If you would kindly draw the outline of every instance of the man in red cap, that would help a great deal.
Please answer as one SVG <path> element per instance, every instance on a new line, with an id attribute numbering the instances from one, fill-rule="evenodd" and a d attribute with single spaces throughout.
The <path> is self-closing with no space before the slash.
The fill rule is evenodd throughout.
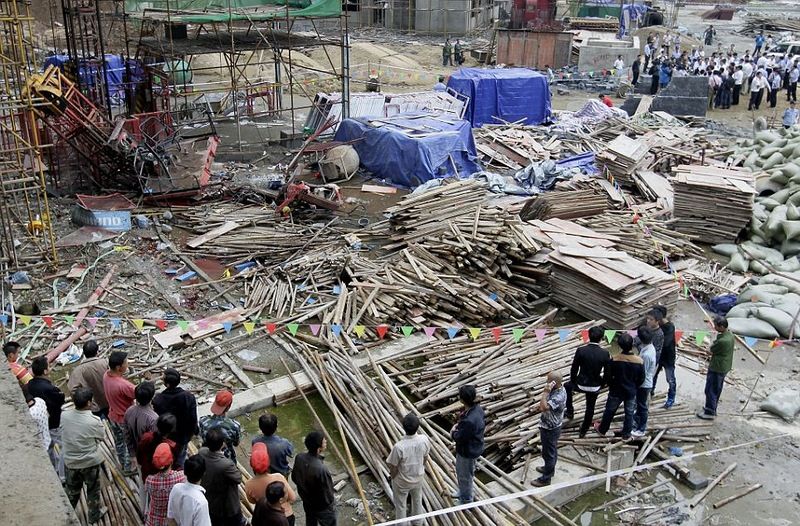
<path id="1" fill-rule="evenodd" d="M 266 444 L 257 442 L 252 445 L 250 463 L 254 476 L 245 483 L 245 492 L 249 502 L 257 504 L 265 498 L 267 487 L 276 482 L 283 484 L 286 492 L 279 504 L 289 525 L 294 526 L 295 518 L 291 504 L 296 501 L 296 495 L 283 475 L 279 473 L 269 473 L 271 460 Z"/>
<path id="2" fill-rule="evenodd" d="M 168 526 L 167 511 L 171 489 L 178 483 L 185 483 L 187 479 L 183 472 L 172 470 L 173 454 L 169 444 L 164 441 L 156 447 L 152 459 L 152 466 L 160 471 L 146 478 L 145 489 L 149 499 L 149 504 L 145 519 L 145 526 Z"/>
<path id="3" fill-rule="evenodd" d="M 236 463 L 236 456 L 235 447 L 239 445 L 241 437 L 241 425 L 235 420 L 227 416 L 233 401 L 233 393 L 226 389 L 219 391 L 216 395 L 215 400 L 210 410 L 211 415 L 201 417 L 199 424 L 201 440 L 205 443 L 208 432 L 212 429 L 220 428 L 224 436 L 225 447 L 223 452 L 225 457 L 231 459 Z"/>

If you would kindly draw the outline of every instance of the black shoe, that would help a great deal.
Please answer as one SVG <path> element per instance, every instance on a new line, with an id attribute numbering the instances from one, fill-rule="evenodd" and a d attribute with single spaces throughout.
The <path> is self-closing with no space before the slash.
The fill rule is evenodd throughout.
<path id="1" fill-rule="evenodd" d="M 548 479 L 545 479 L 539 478 L 532 481 L 532 485 L 536 487 L 545 487 L 550 485 L 551 481 Z"/>
<path id="2" fill-rule="evenodd" d="M 569 412 L 565 412 L 564 417 L 565 420 L 572 420 L 574 417 L 574 413 Z"/>

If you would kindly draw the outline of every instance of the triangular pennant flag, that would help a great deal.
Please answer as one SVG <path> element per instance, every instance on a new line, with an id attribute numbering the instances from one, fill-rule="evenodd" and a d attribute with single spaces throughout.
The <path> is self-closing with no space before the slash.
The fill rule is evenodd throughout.
<path id="1" fill-rule="evenodd" d="M 89 324 L 91 327 L 95 327 L 97 323 L 98 319 L 97 317 L 88 317 L 87 320 Z"/>
<path id="2" fill-rule="evenodd" d="M 380 325 L 376 327 L 376 331 L 380 339 L 383 339 L 387 333 L 389 328 L 387 325 Z"/>
<path id="3" fill-rule="evenodd" d="M 402 332 L 405 337 L 408 337 L 413 333 L 414 329 L 412 326 L 402 326 L 401 329 Z"/>
<path id="4" fill-rule="evenodd" d="M 632 337 L 632 338 L 636 338 L 638 335 L 638 331 L 634 329 L 629 329 L 631 330 L 627 330 L 628 335 Z"/>
<path id="5" fill-rule="evenodd" d="M 31 316 L 27 315 L 18 315 L 18 320 L 25 326 L 29 325 L 31 322 Z"/>
<path id="6" fill-rule="evenodd" d="M 332 324 L 331 326 L 331 330 L 333 334 L 335 337 L 339 337 L 341 333 L 342 329 L 342 326 L 338 324 Z"/>
<path id="7" fill-rule="evenodd" d="M 297 333 L 299 328 L 299 324 L 293 323 L 292 324 L 288 324 L 287 326 L 291 335 L 293 336 Z"/>
<path id="8" fill-rule="evenodd" d="M 355 333 L 359 338 L 363 338 L 365 334 L 366 328 L 365 326 L 361 325 L 357 325 L 353 328 Z"/>
<path id="9" fill-rule="evenodd" d="M 230 278 L 231 276 L 231 270 L 228 268 L 227 267 L 224 271 L 223 276 L 225 278 Z"/>
<path id="10" fill-rule="evenodd" d="M 176 323 L 181 330 L 181 331 L 185 331 L 187 330 L 189 326 L 189 322 L 185 320 L 177 320 Z"/>
<path id="11" fill-rule="evenodd" d="M 546 329 L 535 329 L 534 332 L 538 342 L 540 343 L 543 341 L 547 331 Z"/>
<path id="12" fill-rule="evenodd" d="M 222 325 L 226 333 L 230 333 L 231 329 L 232 331 L 233 323 L 231 322 L 223 322 Z"/>
<path id="13" fill-rule="evenodd" d="M 460 331 L 460 328 L 451 327 L 447 329 L 448 338 L 452 340 Z"/>
<path id="14" fill-rule="evenodd" d="M 118 318 L 111 318 L 110 321 L 112 325 L 115 329 L 119 329 L 121 325 L 121 320 Z"/>
<path id="15" fill-rule="evenodd" d="M 247 334 L 250 335 L 253 333 L 255 327 L 255 323 L 253 322 L 245 322 L 244 321 L 243 326 Z"/>
<path id="16" fill-rule="evenodd" d="M 473 340 L 477 340 L 481 333 L 481 328 L 468 328 L 470 335 Z"/>
<path id="17" fill-rule="evenodd" d="M 8 315 L 4 314 L 0 315 L 0 324 L 4 326 L 7 325 L 8 321 Z"/>
<path id="18" fill-rule="evenodd" d="M 584 342 L 588 342 L 589 338 L 589 331 L 585 329 L 581 331 L 581 337 Z"/>
<path id="19" fill-rule="evenodd" d="M 560 342 L 562 342 L 562 343 L 568 339 L 571 333 L 571 331 L 567 329 L 560 329 L 558 332 Z"/>
<path id="20" fill-rule="evenodd" d="M 679 343 L 683 335 L 683 331 L 681 330 L 676 330 L 674 334 L 675 342 L 677 344 Z"/>
<path id="21" fill-rule="evenodd" d="M 496 327 L 492 329 L 492 333 L 496 342 L 499 342 L 503 329 L 500 327 Z"/>
<path id="22" fill-rule="evenodd" d="M 695 340 L 697 345 L 702 345 L 708 333 L 708 331 L 701 330 L 699 331 L 695 331 Z"/>
<path id="23" fill-rule="evenodd" d="M 608 329 L 604 331 L 604 336 L 609 344 L 611 343 L 617 331 Z"/>
<path id="24" fill-rule="evenodd" d="M 319 324 L 310 324 L 309 326 L 311 331 L 314 336 L 318 335 L 321 329 L 321 325 Z"/>
<path id="25" fill-rule="evenodd" d="M 758 342 L 757 338 L 750 336 L 745 336 L 744 339 L 745 343 L 750 347 L 753 347 Z"/>
<path id="26" fill-rule="evenodd" d="M 512 331 L 513 337 L 515 342 L 518 343 L 522 338 L 524 334 L 524 329 L 520 328 L 513 328 Z"/>
<path id="27" fill-rule="evenodd" d="M 167 320 L 161 319 L 157 319 L 156 321 L 155 319 L 155 324 L 158 329 L 162 331 L 166 330 L 168 324 Z"/>
<path id="28" fill-rule="evenodd" d="M 69 315 L 65 315 L 64 318 L 67 324 L 69 325 L 73 325 L 75 320 L 75 316 Z"/>
<path id="29" fill-rule="evenodd" d="M 208 321 L 204 319 L 201 319 L 196 322 L 198 328 L 202 330 L 208 329 L 209 325 Z"/>
<path id="30" fill-rule="evenodd" d="M 425 327 L 424 330 L 425 334 L 430 338 L 432 338 L 436 330 L 436 327 Z"/>
<path id="31" fill-rule="evenodd" d="M 142 319 L 133 319 L 132 322 L 134 325 L 138 330 L 142 330 L 144 325 L 144 320 Z"/>
<path id="32" fill-rule="evenodd" d="M 52 316 L 43 316 L 43 321 L 47 327 L 52 327 L 54 322 L 54 320 Z"/>
<path id="33" fill-rule="evenodd" d="M 775 339 L 771 341 L 769 345 L 770 348 L 774 348 L 779 346 L 783 343 L 779 340 L 777 339 Z"/>
<path id="34" fill-rule="evenodd" d="M 268 322 L 267 324 L 266 322 L 266 328 L 269 334 L 273 334 L 275 333 L 277 329 L 277 325 L 276 324 L 272 322 Z"/>

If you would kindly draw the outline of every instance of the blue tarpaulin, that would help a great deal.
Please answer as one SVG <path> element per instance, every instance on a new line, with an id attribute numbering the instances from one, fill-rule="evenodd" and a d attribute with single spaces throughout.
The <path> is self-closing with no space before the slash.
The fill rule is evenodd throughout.
<path id="1" fill-rule="evenodd" d="M 464 117 L 476 128 L 484 124 L 501 124 L 495 117 L 508 122 L 524 120 L 524 124 L 540 124 L 548 120 L 551 114 L 550 92 L 546 75 L 524 68 L 491 69 L 471 68 L 461 68 L 449 77 L 447 87 L 469 98 L 469 103 Z"/>
<path id="2" fill-rule="evenodd" d="M 123 78 L 125 71 L 125 65 L 121 56 L 110 54 L 105 54 L 106 70 L 106 84 L 113 103 L 120 103 L 120 99 L 124 98 L 124 89 Z M 93 87 L 97 76 L 101 73 L 97 70 L 102 67 L 93 61 L 92 62 L 81 60 L 80 73 L 81 82 L 84 86 Z M 69 55 L 52 55 L 45 58 L 43 69 L 46 69 L 50 65 L 54 65 L 63 70 L 65 63 L 69 62 Z"/>
<path id="3" fill-rule="evenodd" d="M 353 145 L 359 155 L 361 165 L 380 178 L 403 187 L 412 188 L 432 179 L 455 176 L 466 177 L 480 170 L 470 124 L 466 121 L 447 117 L 401 115 L 370 122 L 366 119 L 346 119 L 341 122 L 335 136 L 335 141 L 351 141 L 359 139 Z"/>

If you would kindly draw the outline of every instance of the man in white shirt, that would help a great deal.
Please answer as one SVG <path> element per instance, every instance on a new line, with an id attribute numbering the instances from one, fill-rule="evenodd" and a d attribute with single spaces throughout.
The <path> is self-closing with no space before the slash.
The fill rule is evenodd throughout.
<path id="1" fill-rule="evenodd" d="M 430 440 L 426 435 L 418 434 L 419 424 L 419 418 L 412 413 L 408 413 L 403 419 L 402 424 L 405 434 L 394 446 L 386 461 L 389 466 L 393 493 L 393 501 L 395 509 L 395 518 L 399 520 L 407 517 L 407 502 L 410 497 L 411 503 L 410 515 L 414 516 L 423 513 L 422 504 L 422 492 L 425 470 L 425 461 L 431 451 Z"/>
<path id="2" fill-rule="evenodd" d="M 769 84 L 763 75 L 761 71 L 757 71 L 755 76 L 751 83 L 751 90 L 750 99 L 748 107 L 748 111 L 754 109 L 758 111 L 764 91 L 769 92 Z"/>
<path id="3" fill-rule="evenodd" d="M 621 55 L 619 55 L 613 66 L 616 71 L 617 77 L 622 78 L 626 74 L 626 70 L 624 62 Z"/>
<path id="4" fill-rule="evenodd" d="M 797 84 L 800 77 L 800 67 L 798 67 L 798 63 L 794 62 L 790 67 L 791 67 L 789 74 L 789 83 L 787 87 L 787 101 L 796 102 Z"/>
<path id="5" fill-rule="evenodd" d="M 188 482 L 176 484 L 171 490 L 168 503 L 167 516 L 169 526 L 211 526 L 211 522 L 208 509 L 208 503 L 205 496 L 205 490 L 200 484 L 206 469 L 204 459 L 199 455 L 194 455 L 186 459 L 183 468 Z"/>
<path id="6" fill-rule="evenodd" d="M 740 97 L 742 86 L 744 79 L 744 74 L 743 69 L 741 65 L 735 67 L 736 68 L 733 74 L 734 83 L 735 81 L 732 97 L 732 105 L 738 105 Z"/>
<path id="7" fill-rule="evenodd" d="M 750 91 L 750 86 L 754 73 L 754 69 L 753 64 L 750 58 L 746 56 L 742 69 L 744 75 L 743 86 L 743 93 L 747 95 Z"/>
<path id="8" fill-rule="evenodd" d="M 644 66 L 644 70 L 646 71 L 651 60 L 653 52 L 653 48 L 651 44 L 649 42 L 645 44 L 644 49 L 645 61 Z"/>

